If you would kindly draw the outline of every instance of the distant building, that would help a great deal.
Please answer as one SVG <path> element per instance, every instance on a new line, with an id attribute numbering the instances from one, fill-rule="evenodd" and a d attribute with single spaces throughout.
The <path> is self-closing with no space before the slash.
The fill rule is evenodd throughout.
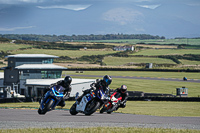
<path id="1" fill-rule="evenodd" d="M 52 79 L 61 78 L 62 70 L 66 70 L 67 68 L 59 66 L 52 64 L 54 58 L 58 58 L 58 56 L 47 55 L 43 54 L 19 54 L 15 55 L 9 55 L 5 58 L 8 58 L 8 66 L 1 69 L 5 70 L 4 71 L 3 84 L 4 85 L 0 84 L 1 89 L 2 88 L 6 88 L 7 92 L 10 92 L 6 94 L 4 94 L 4 97 L 11 97 L 11 94 L 19 94 L 27 96 L 31 93 L 28 89 L 27 91 L 25 84 L 27 79 Z"/>
<path id="2" fill-rule="evenodd" d="M 117 46 L 113 48 L 113 50 L 118 51 L 129 51 L 127 50 L 131 51 L 134 51 L 134 46 Z"/>
<path id="3" fill-rule="evenodd" d="M 52 64 L 54 59 L 59 57 L 57 56 L 42 54 L 18 54 L 16 55 L 11 55 L 7 56 L 8 60 L 8 66 L 3 68 L 0 68 L 4 70 L 4 74 L 0 73 L 0 98 L 18 97 L 22 96 L 29 97 L 39 97 L 43 94 L 43 90 L 51 84 L 56 82 L 60 80 L 62 80 L 61 75 L 63 70 L 67 70 L 67 68 L 60 66 Z M 76 89 L 78 89 L 78 91 L 82 93 L 82 89 L 86 89 L 88 85 L 92 83 L 96 80 L 85 80 L 83 81 L 79 79 L 73 79 L 72 83 L 74 84 L 74 88 L 77 88 L 72 91 L 77 91 Z M 75 95 L 76 92 L 73 92 L 72 95 Z"/>

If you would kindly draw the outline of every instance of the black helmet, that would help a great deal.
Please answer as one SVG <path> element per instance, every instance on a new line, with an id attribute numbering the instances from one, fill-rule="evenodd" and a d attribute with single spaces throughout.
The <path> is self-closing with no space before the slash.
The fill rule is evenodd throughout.
<path id="1" fill-rule="evenodd" d="M 66 76 L 64 79 L 64 84 L 67 86 L 71 84 L 72 80 L 73 79 L 69 76 Z"/>
<path id="2" fill-rule="evenodd" d="M 126 85 L 122 85 L 120 89 L 122 93 L 125 93 L 127 90 L 127 86 Z"/>
<path id="3" fill-rule="evenodd" d="M 105 75 L 103 78 L 104 82 L 105 80 L 106 86 L 107 86 L 111 84 L 112 80 L 112 79 L 109 75 Z"/>

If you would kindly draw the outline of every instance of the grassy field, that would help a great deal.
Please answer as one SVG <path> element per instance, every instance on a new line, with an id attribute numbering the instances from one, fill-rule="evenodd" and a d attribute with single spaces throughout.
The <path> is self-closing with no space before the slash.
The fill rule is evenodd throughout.
<path id="1" fill-rule="evenodd" d="M 86 41 L 89 42 L 101 42 L 112 43 L 110 42 L 115 43 L 121 43 L 136 44 L 140 43 L 151 44 L 160 44 L 164 45 L 171 44 L 177 44 L 175 45 L 182 44 L 196 45 L 200 45 L 200 39 L 148 39 L 144 40 L 134 39 L 122 39 L 118 40 L 96 40 Z"/>
<path id="2" fill-rule="evenodd" d="M 40 53 L 46 54 L 60 56 L 67 56 L 73 58 L 84 56 L 97 55 L 102 55 L 114 53 L 118 52 L 116 51 L 103 51 L 103 52 L 100 50 L 91 50 L 93 51 L 89 50 L 54 50 L 44 49 L 46 50 L 42 49 L 27 49 L 29 50 L 25 50 L 13 51 L 12 54 L 42 54 Z"/>
<path id="3" fill-rule="evenodd" d="M 192 54 L 200 54 L 200 49 L 146 49 L 142 50 L 136 53 L 131 54 L 134 55 L 142 55 L 149 56 L 164 55 L 177 55 Z"/>
<path id="4" fill-rule="evenodd" d="M 21 129 L 4 129 L 0 130 L 0 133 L 14 133 L 12 132 L 19 133 L 57 133 L 55 132 L 60 133 L 123 133 L 121 132 L 126 133 L 198 133 L 200 132 L 199 130 L 185 129 L 170 129 L 152 128 L 140 128 L 130 127 L 126 128 L 108 127 L 94 127 L 92 128 L 56 128 L 52 129 L 47 128 L 39 129 L 35 128 Z"/>
<path id="5" fill-rule="evenodd" d="M 119 51 L 113 51 L 111 48 L 107 49 L 92 49 L 82 50 L 84 49 L 76 50 L 64 50 L 42 49 L 37 49 L 33 48 L 31 49 L 27 49 L 19 50 L 22 48 L 33 47 L 29 45 L 17 44 L 9 43 L 3 44 L 4 43 L 0 44 L 0 50 L 7 51 L 11 54 L 42 54 L 40 53 L 59 56 L 67 56 L 71 58 L 78 58 L 84 56 L 99 55 L 103 55 L 116 53 Z M 104 57 L 103 62 L 107 65 L 103 67 L 121 67 L 122 65 L 126 67 L 130 67 L 134 68 L 139 67 L 135 65 L 126 65 L 132 63 L 138 63 L 136 64 L 143 63 L 165 64 L 176 64 L 176 63 L 169 59 L 156 58 L 150 57 L 127 57 L 129 58 L 121 57 L 114 57 L 108 56 L 110 57 Z M 137 52 L 130 54 L 131 55 L 141 55 L 148 56 L 169 55 L 174 55 L 193 54 L 198 54 L 200 53 L 200 49 L 175 49 L 178 47 L 175 45 L 154 45 L 146 44 L 144 45 L 140 44 L 136 44 L 139 46 L 153 48 L 151 49 L 143 49 Z M 172 67 L 167 66 L 169 65 L 158 66 L 155 68 L 176 69 L 174 68 L 185 69 L 199 69 L 200 67 L 196 64 L 200 64 L 200 61 L 181 60 L 181 63 L 185 66 L 179 65 L 174 66 Z M 78 62 L 74 60 L 64 60 L 61 62 L 70 63 L 83 64 L 81 63 L 89 64 L 89 62 L 85 61 L 80 61 Z M 167 40 L 145 40 L 149 42 L 170 42 L 170 41 L 166 39 Z M 124 43 L 105 43 L 105 45 L 124 45 Z M 72 45 L 79 45 L 84 44 L 84 42 L 72 42 Z M 190 42 L 196 42 L 200 39 L 189 39 Z M 174 42 L 185 42 L 182 40 L 176 40 L 175 38 Z M 97 42 L 93 43 L 86 42 L 88 43 L 88 45 L 98 44 Z M 195 44 L 191 46 L 199 46 L 197 42 Z M 1 63 L 0 66 L 3 67 L 6 65 Z M 167 49 L 161 49 L 163 48 L 169 48 Z M 146 41 L 144 40 L 139 40 L 142 41 Z M 94 67 L 98 67 L 100 66 L 96 66 Z M 80 65 L 77 66 L 81 67 Z M 101 63 L 97 64 L 98 65 Z"/>
<path id="6" fill-rule="evenodd" d="M 176 63 L 169 59 L 158 58 L 148 57 L 105 57 L 103 60 L 104 63 L 106 63 L 106 65 L 111 66 L 118 66 L 123 65 L 129 63 L 149 63 L 164 64 L 176 64 Z"/>
<path id="7" fill-rule="evenodd" d="M 200 65 L 200 61 L 196 61 L 184 60 L 180 60 L 180 62 L 184 65 Z"/>
<path id="8" fill-rule="evenodd" d="M 189 79 L 200 79 L 200 73 L 198 72 L 158 72 L 150 71 L 152 72 L 148 71 L 83 71 L 85 72 L 81 73 L 83 75 L 99 75 L 100 79 L 101 78 L 106 74 L 113 76 L 129 76 L 146 77 L 150 77 L 167 78 L 175 78 L 182 79 L 183 77 L 187 77 Z M 77 75 L 75 74 L 79 75 L 81 74 L 80 73 L 76 73 L 76 71 L 64 71 L 63 74 L 66 75 L 70 74 Z"/>
<path id="9" fill-rule="evenodd" d="M 113 78 L 113 81 L 111 85 L 110 86 L 111 89 L 115 89 L 119 87 L 123 84 L 126 84 L 128 88 L 129 91 L 142 91 L 148 93 L 163 93 L 176 95 L 176 88 L 184 87 L 188 88 L 188 96 L 191 97 L 198 97 L 200 96 L 200 92 L 199 83 L 186 82 L 168 81 L 153 80 L 133 79 L 117 78 Z M 106 74 L 110 75 L 112 78 L 112 76 L 116 76 L 141 77 L 149 77 L 168 78 L 177 78 L 181 80 L 184 76 L 188 78 L 189 79 L 200 79 L 200 73 L 195 73 L 175 72 L 177 73 L 171 72 L 141 72 L 125 71 L 119 72 L 121 71 L 85 71 L 82 73 L 80 74 L 84 75 L 98 75 L 100 76 L 95 78 L 101 78 Z M 73 71 L 67 71 L 62 73 L 65 75 L 81 75 L 79 74 L 81 73 L 76 73 Z M 83 77 L 73 76 L 71 77 L 74 78 L 83 78 Z M 92 78 L 90 77 L 84 77 L 85 78 Z"/>
<path id="10" fill-rule="evenodd" d="M 16 50 L 22 48 L 27 48 L 32 46 L 28 45 L 19 44 L 9 43 L 0 43 L 0 51 L 4 51 L 4 52 L 12 50 Z"/>

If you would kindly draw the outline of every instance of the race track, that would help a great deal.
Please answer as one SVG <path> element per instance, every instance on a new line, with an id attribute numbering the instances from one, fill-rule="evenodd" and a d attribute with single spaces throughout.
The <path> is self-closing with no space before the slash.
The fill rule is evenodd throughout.
<path id="1" fill-rule="evenodd" d="M 38 115 L 37 110 L 25 109 L 0 109 L 0 129 L 26 128 L 61 128 L 70 127 L 74 128 L 97 127 L 130 127 L 134 127 L 157 128 L 161 128 L 184 129 L 196 129 L 200 130 L 200 117 L 161 117 L 155 116 L 141 115 L 125 114 L 119 113 L 105 114 L 107 113 L 101 114 L 98 112 L 95 113 L 90 116 L 86 116 L 83 114 L 79 114 L 75 116 L 70 115 L 69 111 L 67 110 L 54 110 L 50 112 L 49 112 L 45 115 Z"/>

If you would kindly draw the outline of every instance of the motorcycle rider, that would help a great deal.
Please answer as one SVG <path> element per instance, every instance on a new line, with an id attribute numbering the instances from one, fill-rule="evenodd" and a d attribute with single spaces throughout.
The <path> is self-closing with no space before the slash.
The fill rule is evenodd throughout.
<path id="1" fill-rule="evenodd" d="M 90 86 L 91 88 L 84 91 L 82 95 L 81 96 L 77 98 L 77 102 L 78 100 L 80 102 L 83 96 L 90 92 L 91 90 L 102 89 L 104 89 L 102 90 L 106 93 L 104 94 L 108 94 L 109 92 L 109 87 L 108 87 L 111 83 L 112 82 L 112 78 L 108 75 L 106 75 L 102 78 L 104 79 L 96 79 L 96 83 L 92 83 Z"/>
<path id="2" fill-rule="evenodd" d="M 67 76 L 63 79 L 65 80 L 61 80 L 57 82 L 50 85 L 49 88 L 48 88 L 44 90 L 44 93 L 43 98 L 48 90 L 49 91 L 53 86 L 59 87 L 60 86 L 61 86 L 65 89 L 64 92 L 64 97 L 58 104 L 58 106 L 64 107 L 65 105 L 65 99 L 68 99 L 70 95 L 72 89 L 71 86 L 72 78 L 69 76 Z"/>
<path id="3" fill-rule="evenodd" d="M 125 108 L 126 107 L 126 103 L 129 95 L 127 91 L 127 86 L 126 85 L 122 85 L 121 87 L 116 89 L 116 90 L 113 91 L 116 92 L 117 92 L 121 94 L 122 98 L 123 99 L 119 102 L 119 106 L 115 109 L 118 110 L 120 108 Z"/>

